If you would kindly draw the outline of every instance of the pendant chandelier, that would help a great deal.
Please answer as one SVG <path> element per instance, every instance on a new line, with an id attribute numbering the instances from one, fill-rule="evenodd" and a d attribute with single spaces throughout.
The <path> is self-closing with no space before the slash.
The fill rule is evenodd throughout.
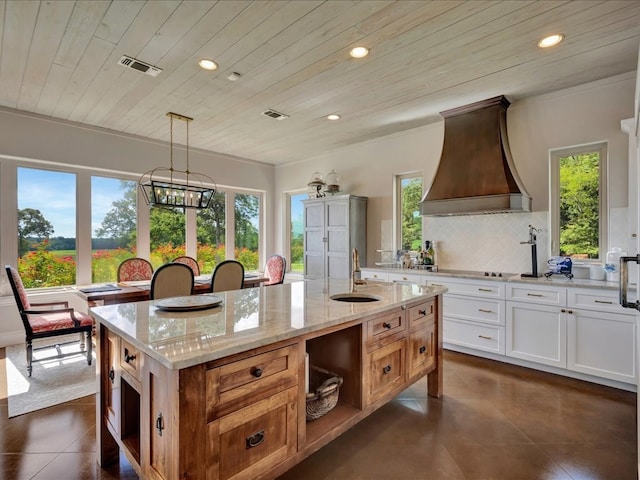
<path id="1" fill-rule="evenodd" d="M 189 171 L 189 123 L 194 119 L 172 112 L 166 114 L 170 119 L 170 167 L 157 167 L 147 172 L 140 177 L 139 184 L 147 204 L 152 206 L 204 209 L 208 208 L 216 191 L 213 179 L 207 175 Z M 174 119 L 186 122 L 186 170 L 179 170 L 174 168 L 173 155 L 174 146 L 173 141 L 173 123 Z"/>

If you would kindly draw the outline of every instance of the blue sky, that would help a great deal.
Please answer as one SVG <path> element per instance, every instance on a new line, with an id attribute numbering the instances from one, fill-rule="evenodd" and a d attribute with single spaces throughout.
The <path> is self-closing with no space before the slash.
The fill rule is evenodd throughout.
<path id="1" fill-rule="evenodd" d="M 31 208 L 39 210 L 43 215 L 54 227 L 53 237 L 76 238 L 76 174 L 28 168 L 18 168 L 18 209 Z M 121 189 L 119 179 L 92 176 L 92 233 L 100 226 L 105 215 L 111 209 L 113 201 L 122 197 L 123 193 Z"/>

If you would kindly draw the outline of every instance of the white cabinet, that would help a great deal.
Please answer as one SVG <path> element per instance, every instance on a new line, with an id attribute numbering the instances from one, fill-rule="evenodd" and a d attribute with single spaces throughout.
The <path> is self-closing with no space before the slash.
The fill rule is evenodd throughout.
<path id="1" fill-rule="evenodd" d="M 366 267 L 366 198 L 349 195 L 340 195 L 329 197 L 304 200 L 304 272 L 305 278 L 313 279 L 320 278 L 349 278 L 351 273 L 352 249 L 357 248 L 360 254 L 361 265 Z"/>
<path id="2" fill-rule="evenodd" d="M 388 272 L 383 272 L 376 270 L 361 269 L 361 278 L 364 280 L 378 281 L 387 282 L 389 281 L 389 276 Z"/>
<path id="3" fill-rule="evenodd" d="M 423 276 L 419 274 L 411 274 L 404 272 L 400 271 L 400 273 L 392 272 L 388 273 L 388 281 L 395 283 L 404 283 L 411 284 L 422 285 L 423 281 Z"/>
<path id="4" fill-rule="evenodd" d="M 562 368 L 566 368 L 567 357 L 566 338 L 566 325 L 567 319 L 565 309 L 554 306 L 520 302 L 507 301 L 507 322 L 506 355 L 512 357 Z"/>
<path id="5" fill-rule="evenodd" d="M 443 341 L 449 345 L 455 345 L 503 355 L 505 351 L 505 340 L 504 283 L 489 281 L 473 281 L 466 279 L 442 278 L 431 278 L 426 281 L 427 285 L 439 285 L 446 286 L 449 290 L 443 297 Z"/>

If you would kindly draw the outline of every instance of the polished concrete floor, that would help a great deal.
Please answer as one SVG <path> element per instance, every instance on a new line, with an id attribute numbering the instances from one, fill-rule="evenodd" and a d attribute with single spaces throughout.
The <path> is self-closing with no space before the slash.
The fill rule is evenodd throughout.
<path id="1" fill-rule="evenodd" d="M 365 420 L 285 474 L 278 480 L 414 480 L 418 479 L 505 480 L 531 479 L 618 480 L 637 480 L 636 395 L 622 391 L 451 352 L 445 352 L 444 398 L 440 399 L 427 398 L 425 381 L 419 382 Z M 41 480 L 138 479 L 124 459 L 119 467 L 108 471 L 97 468 L 95 460 L 95 401 L 93 396 L 11 419 L 7 418 L 4 348 L 0 351 L 0 478 Z"/>

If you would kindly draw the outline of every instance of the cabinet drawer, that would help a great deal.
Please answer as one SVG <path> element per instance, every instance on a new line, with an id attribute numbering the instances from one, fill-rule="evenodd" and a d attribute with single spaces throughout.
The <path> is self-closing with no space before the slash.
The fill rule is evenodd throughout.
<path id="1" fill-rule="evenodd" d="M 447 318 L 453 318 L 461 320 L 474 321 L 479 321 L 485 323 L 500 325 L 505 325 L 504 301 L 500 300 L 491 300 L 487 299 L 453 296 L 445 294 L 443 300 L 443 310 Z"/>
<path id="2" fill-rule="evenodd" d="M 413 332 L 409 335 L 408 356 L 408 377 L 410 378 L 428 371 L 432 369 L 435 365 L 435 323 L 433 317 L 423 328 Z"/>
<path id="3" fill-rule="evenodd" d="M 613 290 L 581 289 L 568 289 L 567 306 L 571 308 L 577 308 L 624 314 L 635 316 L 634 310 L 626 309 L 619 304 L 618 292 Z"/>
<path id="4" fill-rule="evenodd" d="M 435 303 L 432 299 L 432 301 L 421 303 L 421 304 L 409 307 L 408 312 L 408 321 L 410 329 L 421 326 L 425 325 L 430 322 L 433 323 L 435 312 Z"/>
<path id="5" fill-rule="evenodd" d="M 363 269 L 361 271 L 361 278 L 365 280 L 381 281 L 385 282 L 389 281 L 388 277 L 388 273 L 386 273 L 375 271 L 371 271 Z"/>
<path id="6" fill-rule="evenodd" d="M 443 324 L 443 341 L 447 343 L 490 352 L 500 354 L 505 354 L 505 327 L 500 326 L 482 325 L 449 319 L 445 318 Z"/>
<path id="7" fill-rule="evenodd" d="M 492 281 L 466 282 L 454 281 L 447 278 L 437 278 L 427 281 L 427 285 L 440 286 L 445 286 L 448 290 L 447 294 L 461 295 L 488 298 L 501 299 L 505 299 L 505 286 L 504 282 Z"/>
<path id="8" fill-rule="evenodd" d="M 381 346 L 380 341 L 397 333 L 406 331 L 405 311 L 399 308 L 391 313 L 381 316 L 367 322 L 367 329 L 368 347 L 377 348 Z"/>
<path id="9" fill-rule="evenodd" d="M 207 473 L 207 478 L 218 480 L 258 478 L 260 474 L 273 468 L 295 454 L 297 446 L 297 422 L 298 390 L 293 387 L 210 423 L 208 427 L 208 438 L 207 447 L 210 459 L 217 459 L 219 462 L 211 461 Z"/>
<path id="10" fill-rule="evenodd" d="M 562 287 L 556 287 L 540 285 L 514 284 L 507 285 L 507 300 L 511 300 L 539 304 L 563 306 L 566 304 L 567 289 Z"/>
<path id="11" fill-rule="evenodd" d="M 369 355 L 370 392 L 369 401 L 374 402 L 386 394 L 404 383 L 405 369 L 405 340 L 399 340 L 377 350 Z"/>
<path id="12" fill-rule="evenodd" d="M 141 356 L 138 350 L 126 341 L 122 339 L 120 341 L 120 364 L 123 370 L 132 375 L 136 380 L 140 381 L 141 361 Z"/>
<path id="13" fill-rule="evenodd" d="M 419 285 L 423 284 L 421 275 L 401 273 L 388 273 L 388 281 L 398 283 L 411 283 Z"/>
<path id="14" fill-rule="evenodd" d="M 291 345 L 210 369 L 206 373 L 207 407 L 207 419 L 211 420 L 225 414 L 253 403 L 258 399 L 272 395 L 297 384 L 298 352 L 296 345 Z"/>

